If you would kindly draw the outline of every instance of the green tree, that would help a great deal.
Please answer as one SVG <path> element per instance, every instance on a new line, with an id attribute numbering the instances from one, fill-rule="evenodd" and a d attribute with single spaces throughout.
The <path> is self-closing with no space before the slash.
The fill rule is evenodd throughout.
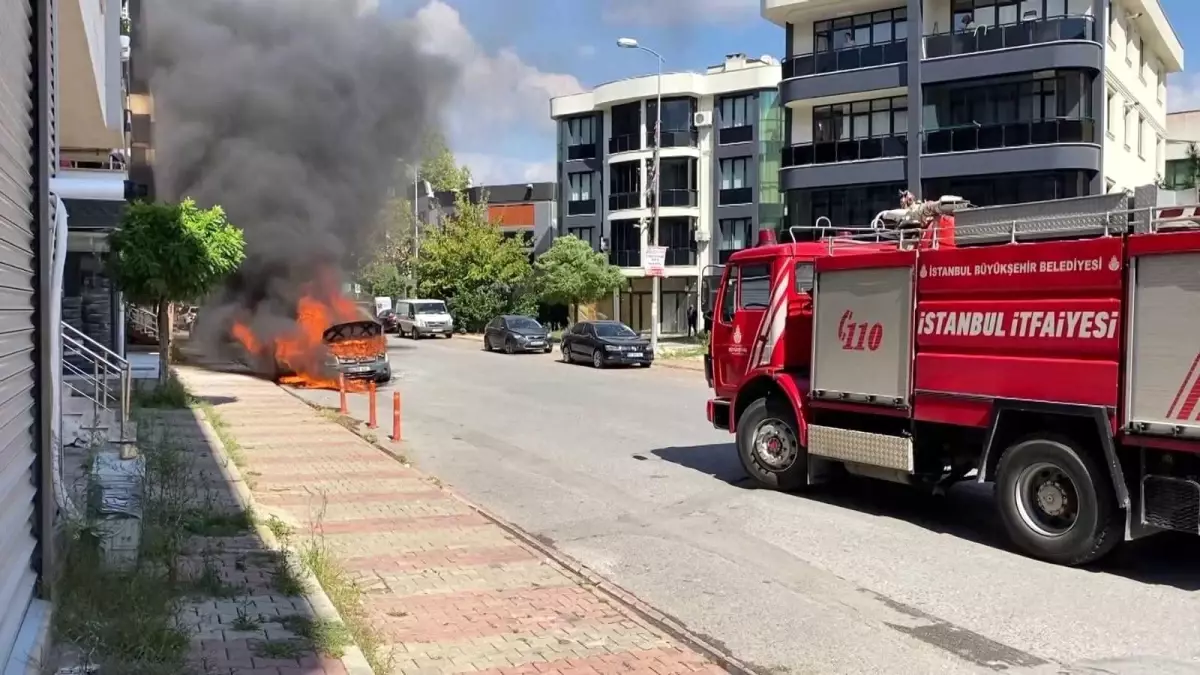
<path id="1" fill-rule="evenodd" d="M 245 257 L 245 241 L 242 231 L 229 223 L 221 206 L 202 209 L 190 198 L 176 204 L 134 202 L 127 208 L 120 228 L 111 234 L 109 263 L 112 277 L 120 290 L 134 303 L 152 307 L 156 310 L 159 336 L 160 384 L 165 384 L 169 378 L 171 326 L 170 303 L 190 301 L 204 296 L 220 281 L 235 270 Z"/>
<path id="2" fill-rule="evenodd" d="M 412 273 L 412 265 L 414 216 L 411 201 L 397 196 L 393 196 L 385 201 L 364 250 L 364 255 L 360 256 L 357 279 L 367 293 L 376 297 L 398 297 L 407 294 Z"/>
<path id="3" fill-rule="evenodd" d="M 578 320 L 578 304 L 597 301 L 624 285 L 624 278 L 618 267 L 610 264 L 604 255 L 593 250 L 590 244 L 572 235 L 555 239 L 550 249 L 537 260 L 535 267 L 539 296 L 543 302 L 554 304 L 566 304 L 574 309 L 573 319 Z"/>
<path id="4" fill-rule="evenodd" d="M 422 239 L 417 267 L 419 279 L 419 294 L 424 297 L 445 299 L 458 324 L 470 331 L 477 331 L 496 315 L 506 313 L 532 313 L 536 299 L 528 291 L 532 275 L 532 268 L 519 240 L 505 238 L 497 226 L 489 221 L 486 200 L 472 204 L 463 191 L 456 194 L 454 213 L 446 218 L 440 227 L 430 229 Z"/>
<path id="5" fill-rule="evenodd" d="M 467 189 L 471 181 L 470 171 L 467 167 L 459 165 L 447 145 L 441 133 L 433 132 L 427 136 L 423 144 L 420 177 L 429 183 L 434 191 L 458 191 Z"/>

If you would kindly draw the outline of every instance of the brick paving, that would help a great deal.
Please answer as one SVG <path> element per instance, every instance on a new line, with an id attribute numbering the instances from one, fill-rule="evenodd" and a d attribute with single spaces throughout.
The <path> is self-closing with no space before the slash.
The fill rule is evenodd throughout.
<path id="1" fill-rule="evenodd" d="M 348 675 L 351 671 L 342 659 L 316 653 L 305 639 L 292 630 L 319 620 L 311 602 L 305 597 L 282 594 L 277 587 L 280 558 L 253 533 L 230 531 L 224 536 L 211 536 L 206 532 L 189 538 L 180 565 L 181 573 L 197 588 L 181 607 L 180 623 L 192 636 L 192 648 L 189 658 L 190 671 L 202 675 Z M 147 447 L 167 444 L 186 453 L 193 488 L 185 497 L 209 515 L 238 513 L 240 505 L 192 410 L 155 410 L 142 412 L 139 421 L 139 440 Z"/>
<path id="2" fill-rule="evenodd" d="M 582 675 L 724 673 L 722 668 L 631 614 L 460 501 L 414 469 L 405 466 L 269 382 L 238 374 L 181 366 L 179 376 L 194 395 L 211 400 L 227 432 L 238 441 L 257 507 L 299 529 L 320 531 L 328 547 L 359 583 L 374 625 L 386 639 L 394 674 L 486 673 L 494 675 L 558 673 Z M 284 665 L 252 662 L 249 667 L 275 668 L 269 675 L 291 675 L 293 668 L 330 667 L 310 662 Z M 214 655 L 225 649 L 221 663 L 246 665 L 244 649 L 212 644 Z"/>

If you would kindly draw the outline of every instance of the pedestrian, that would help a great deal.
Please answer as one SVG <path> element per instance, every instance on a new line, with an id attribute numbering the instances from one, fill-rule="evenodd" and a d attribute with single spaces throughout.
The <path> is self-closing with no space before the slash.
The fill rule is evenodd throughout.
<path id="1" fill-rule="evenodd" d="M 688 337 L 692 337 L 697 331 L 697 311 L 693 303 L 689 303 L 687 311 L 687 319 Z"/>

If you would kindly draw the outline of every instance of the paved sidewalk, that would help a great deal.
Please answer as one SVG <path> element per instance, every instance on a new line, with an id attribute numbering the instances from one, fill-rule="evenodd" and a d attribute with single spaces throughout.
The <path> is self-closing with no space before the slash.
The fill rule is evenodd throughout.
<path id="1" fill-rule="evenodd" d="M 183 605 L 180 622 L 193 636 L 189 660 L 192 671 L 202 675 L 347 675 L 348 669 L 341 659 L 317 654 L 308 635 L 320 623 L 311 601 L 279 582 L 282 558 L 249 529 L 234 488 L 226 478 L 196 415 L 192 410 L 146 410 L 139 413 L 139 439 L 144 443 L 170 446 L 186 453 L 188 496 L 196 512 L 188 526 L 194 534 L 186 543 L 181 568 L 193 590 Z"/>
<path id="2" fill-rule="evenodd" d="M 364 590 L 368 610 L 390 646 L 396 674 L 483 673 L 499 675 L 537 673 L 673 675 L 679 673 L 724 673 L 723 669 L 640 620 L 439 487 L 435 481 L 401 463 L 271 383 L 244 375 L 180 366 L 178 375 L 194 395 L 211 399 L 227 431 L 241 446 L 243 473 L 251 485 L 259 517 L 274 515 L 301 531 L 317 530 Z"/>

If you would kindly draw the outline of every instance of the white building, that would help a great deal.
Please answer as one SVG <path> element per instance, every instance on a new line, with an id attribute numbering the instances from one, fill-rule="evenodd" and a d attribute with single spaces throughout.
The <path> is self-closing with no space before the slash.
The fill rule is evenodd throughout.
<path id="1" fill-rule="evenodd" d="M 781 67 L 775 59 L 734 54 L 702 73 L 688 72 L 666 73 L 661 77 L 662 113 L 658 245 L 666 248 L 666 272 L 661 284 L 659 320 L 663 334 L 685 333 L 688 303 L 697 303 L 705 268 L 722 262 L 732 251 L 751 245 L 759 227 L 776 227 L 783 216 L 777 181 L 781 141 L 781 111 L 775 102 Z M 630 280 L 627 288 L 596 307 L 597 314 L 622 320 L 636 330 L 647 331 L 651 325 L 651 281 L 642 270 L 646 247 L 650 246 L 655 196 L 651 193 L 658 76 L 650 75 L 603 84 L 587 92 L 551 99 L 551 117 L 558 122 L 558 234 L 578 236 L 606 253 Z"/>
<path id="2" fill-rule="evenodd" d="M 786 145 L 779 187 L 785 192 L 790 224 L 805 224 L 826 215 L 836 223 L 862 223 L 880 209 L 893 207 L 900 188 L 926 195 L 959 194 L 982 206 L 1086 195 L 1153 183 L 1163 171 L 1165 128 L 1165 75 L 1183 69 L 1183 50 L 1156 0 L 762 0 L 762 15 L 784 29 L 785 55 L 779 99 L 787 108 Z"/>
<path id="3" fill-rule="evenodd" d="M 51 536 L 57 512 L 53 486 L 53 432 L 61 399 L 62 335 L 59 317 L 65 229 L 59 228 L 65 210 L 55 194 L 61 148 L 73 147 L 110 152 L 124 147 L 121 79 L 120 0 L 0 0 L 0 55 L 0 241 L 0 285 L 6 297 L 0 317 L 0 371 L 5 395 L 0 396 L 0 418 L 5 432 L 0 436 L 0 662 L 7 672 L 37 672 L 38 651 L 46 638 L 49 614 L 46 598 L 55 563 Z"/>

